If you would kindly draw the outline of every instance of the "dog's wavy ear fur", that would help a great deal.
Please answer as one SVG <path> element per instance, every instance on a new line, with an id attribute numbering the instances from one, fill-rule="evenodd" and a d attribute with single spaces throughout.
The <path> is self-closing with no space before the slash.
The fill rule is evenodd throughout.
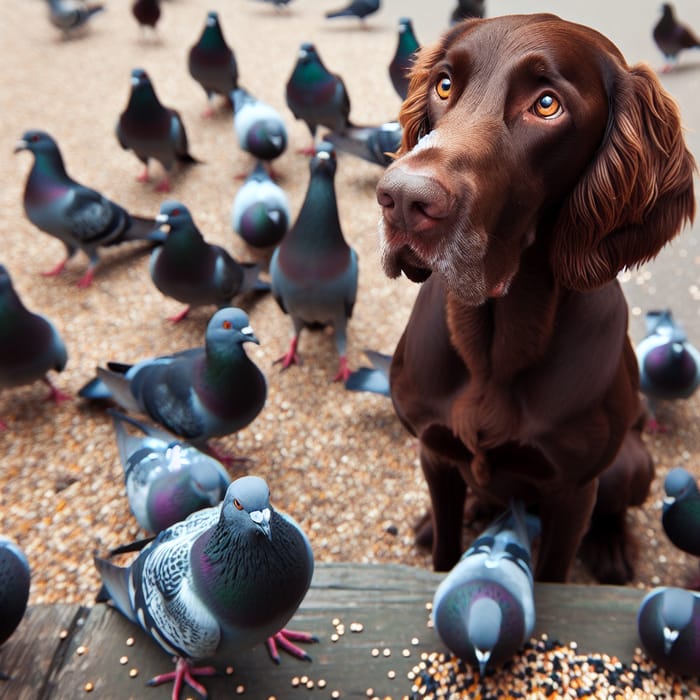
<path id="1" fill-rule="evenodd" d="M 611 88 L 611 113 L 606 137 L 596 157 L 565 203 L 556 224 L 552 243 L 551 260 L 553 272 L 565 287 L 581 290 L 591 289 L 613 279 L 621 269 L 642 264 L 655 257 L 664 245 L 678 233 L 686 222 L 692 222 L 695 212 L 695 201 L 693 188 L 694 158 L 685 145 L 678 107 L 648 66 L 640 64 L 620 71 Z"/>

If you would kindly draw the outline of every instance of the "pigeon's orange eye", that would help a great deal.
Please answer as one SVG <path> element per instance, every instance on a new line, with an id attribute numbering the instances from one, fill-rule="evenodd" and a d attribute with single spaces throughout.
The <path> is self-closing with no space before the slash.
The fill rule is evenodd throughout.
<path id="1" fill-rule="evenodd" d="M 232 328 L 232 325 L 230 321 L 229 320 L 225 320 L 222 324 L 222 327 L 227 330 Z"/>
<path id="2" fill-rule="evenodd" d="M 172 216 L 176 216 L 180 214 L 181 213 L 179 209 L 180 208 L 176 208 L 172 210 L 171 214 Z"/>
<path id="3" fill-rule="evenodd" d="M 537 99 L 533 106 L 535 113 L 539 116 L 545 118 L 552 118 L 558 116 L 562 110 L 561 104 L 555 96 L 549 93 L 545 93 Z"/>
<path id="4" fill-rule="evenodd" d="M 244 508 L 243 506 L 237 498 L 234 498 L 233 503 L 234 507 L 239 510 L 243 510 Z"/>
<path id="5" fill-rule="evenodd" d="M 438 80 L 435 87 L 436 92 L 440 98 L 444 100 L 448 98 L 451 92 L 452 87 L 452 83 L 450 77 L 443 74 Z"/>

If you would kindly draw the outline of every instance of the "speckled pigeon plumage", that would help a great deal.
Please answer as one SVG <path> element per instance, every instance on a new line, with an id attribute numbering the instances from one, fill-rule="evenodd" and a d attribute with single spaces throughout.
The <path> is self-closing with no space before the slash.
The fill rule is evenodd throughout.
<path id="1" fill-rule="evenodd" d="M 368 349 L 363 351 L 371 363 L 372 367 L 361 367 L 350 373 L 345 383 L 345 388 L 350 391 L 367 392 L 379 394 L 390 397 L 390 386 L 389 375 L 392 356 Z"/>
<path id="2" fill-rule="evenodd" d="M 647 335 L 635 348 L 640 371 L 640 390 L 647 397 L 651 418 L 649 425 L 650 430 L 663 429 L 656 419 L 656 408 L 659 401 L 685 399 L 689 398 L 700 385 L 700 352 L 689 342 L 683 329 L 674 319 L 670 309 L 661 311 L 651 311 L 646 314 L 646 323 Z"/>
<path id="3" fill-rule="evenodd" d="M 450 24 L 453 25 L 463 20 L 473 18 L 483 18 L 485 15 L 485 0 L 458 0 L 457 6 L 453 11 L 450 17 Z"/>
<path id="4" fill-rule="evenodd" d="M 223 96 L 228 100 L 231 92 L 238 87 L 238 70 L 234 52 L 225 40 L 217 11 L 208 11 L 204 28 L 198 40 L 191 48 L 188 55 L 188 68 L 191 76 L 202 86 L 210 103 L 216 94 Z M 208 117 L 212 114 L 211 104 L 204 115 Z"/>
<path id="5" fill-rule="evenodd" d="M 101 3 L 89 4 L 81 0 L 47 0 L 49 13 L 49 18 L 52 24 L 63 32 L 64 37 L 68 37 L 74 31 L 87 25 L 88 21 L 95 15 L 105 9 L 104 4 Z"/>
<path id="6" fill-rule="evenodd" d="M 150 262 L 150 275 L 155 285 L 163 294 L 187 305 L 184 310 L 169 319 L 175 322 L 182 320 L 192 307 L 214 304 L 220 308 L 229 305 L 234 297 L 253 291 L 260 292 L 269 291 L 270 285 L 259 277 L 260 265 L 253 263 L 239 263 L 223 247 L 207 242 L 196 225 L 187 207 L 179 201 L 169 200 L 162 204 L 156 221 L 169 229 L 164 244 L 153 251 Z"/>
<path id="7" fill-rule="evenodd" d="M 416 53 L 419 48 L 419 44 L 415 35 L 411 19 L 406 17 L 399 18 L 398 33 L 398 40 L 395 53 L 389 65 L 389 75 L 394 88 L 401 99 L 405 100 L 408 91 L 409 79 L 409 72 L 415 59 Z"/>
<path id="8" fill-rule="evenodd" d="M 152 533 L 156 533 L 184 519 L 192 513 L 203 508 L 214 506 L 221 502 L 231 479 L 220 462 L 167 432 L 116 411 L 111 412 L 121 463 L 124 469 L 124 480 L 130 510 L 141 527 Z"/>
<path id="9" fill-rule="evenodd" d="M 42 315 L 29 311 L 25 306 L 15 290 L 8 272 L 4 266 L 0 264 L 0 390 L 32 383 L 38 380 L 44 381 L 49 387 L 51 392 L 49 397 L 57 403 L 69 397 L 53 386 L 47 375 L 50 370 L 61 372 L 66 366 L 68 357 L 66 347 L 54 324 Z M 0 419 L 0 430 L 6 427 Z"/>
<path id="10" fill-rule="evenodd" d="M 663 501 L 662 518 L 662 527 L 673 544 L 680 549 L 692 555 L 700 557 L 700 492 L 695 479 L 692 474 L 682 467 L 675 467 L 669 471 L 664 481 L 665 497 Z"/>
<path id="11" fill-rule="evenodd" d="M 358 157 L 371 163 L 386 167 L 394 160 L 393 154 L 397 151 L 400 145 L 402 136 L 402 129 L 398 121 L 390 121 L 377 126 L 350 126 L 340 133 L 331 132 L 324 135 L 324 140 L 332 143 L 338 152 L 345 153 Z"/>
<path id="12" fill-rule="evenodd" d="M 302 151 L 310 155 L 314 155 L 316 133 L 319 126 L 324 126 L 335 132 L 341 132 L 349 126 L 350 100 L 344 83 L 341 77 L 328 71 L 313 44 L 306 42 L 301 45 L 295 66 L 286 86 L 286 102 L 295 117 L 304 121 L 311 132 L 312 146 Z"/>
<path id="13" fill-rule="evenodd" d="M 16 543 L 4 536 L 0 536 L 0 646 L 11 637 L 25 614 L 30 590 L 31 576 L 30 566 L 26 555 Z M 6 673 L 0 672 L 0 680 L 6 680 L 10 678 Z"/>
<path id="14" fill-rule="evenodd" d="M 459 561 L 438 586 L 433 599 L 433 619 L 435 630 L 452 653 L 475 666 L 481 675 L 512 657 L 530 637 L 534 627 L 535 615 L 531 558 L 531 538 L 536 531 L 537 521 L 528 521 L 522 503 L 516 502 L 480 535 L 473 542 Z"/>
<path id="15" fill-rule="evenodd" d="M 233 126 L 240 147 L 258 160 L 269 164 L 283 153 L 286 149 L 288 140 L 286 126 L 279 112 L 268 104 L 258 99 L 245 89 L 239 87 L 230 94 L 234 110 Z"/>
<path id="16" fill-rule="evenodd" d="M 694 48 L 700 48 L 700 38 L 694 33 L 692 29 L 677 20 L 673 6 L 669 2 L 661 5 L 662 16 L 654 27 L 652 34 L 654 41 L 666 60 L 661 72 L 669 72 L 677 65 L 680 55 L 683 50 Z"/>
<path id="17" fill-rule="evenodd" d="M 325 16 L 329 19 L 333 19 L 343 17 L 353 17 L 364 21 L 366 17 L 378 11 L 380 7 L 380 0 L 351 0 L 351 2 L 341 9 L 327 12 Z"/>
<path id="18" fill-rule="evenodd" d="M 300 360 L 297 354 L 299 338 L 303 328 L 333 327 L 336 347 L 339 358 L 339 368 L 334 380 L 345 381 L 350 373 L 346 356 L 346 333 L 347 323 L 352 314 L 358 286 L 358 258 L 356 252 L 347 244 L 340 226 L 334 183 L 336 168 L 335 151 L 329 143 L 320 142 L 310 164 L 310 179 L 304 202 L 296 220 L 272 256 L 270 266 L 273 295 L 284 312 L 291 316 L 294 332 L 289 350 L 281 359 L 283 370 Z"/>
<path id="19" fill-rule="evenodd" d="M 671 673 L 683 676 L 697 677 L 700 670 L 700 593 L 673 587 L 659 587 L 650 591 L 643 599 L 638 611 L 637 620 L 637 631 L 642 648 L 647 656 L 654 662 Z"/>
<path id="20" fill-rule="evenodd" d="M 198 511 L 183 521 L 161 532 L 128 567 L 120 567 L 104 559 L 94 558 L 104 586 L 98 600 L 109 597 L 121 613 L 144 629 L 168 654 L 177 657 L 176 671 L 152 679 L 151 685 L 175 679 L 173 700 L 178 698 L 180 685 L 185 682 L 204 697 L 207 691 L 194 679 L 198 675 L 212 675 L 212 667 L 194 668 L 194 662 L 205 661 L 219 668 L 236 664 L 236 653 L 267 640 L 274 658 L 278 658 L 276 644 L 305 660 L 310 657 L 289 640 L 314 641 L 313 636 L 284 629 L 306 595 L 311 582 L 314 564 L 312 551 L 307 537 L 293 519 L 272 507 L 267 482 L 256 476 L 244 476 L 232 482 L 219 506 Z"/>
<path id="21" fill-rule="evenodd" d="M 34 162 L 26 181 L 23 198 L 24 210 L 30 221 L 41 230 L 60 240 L 66 248 L 66 256 L 51 270 L 42 274 L 49 276 L 59 274 L 64 268 L 68 260 L 80 249 L 89 259 L 88 268 L 77 284 L 81 287 L 88 287 L 93 281 L 95 270 L 99 262 L 98 248 L 130 241 L 143 240 L 158 243 L 164 239 L 163 234 L 155 230 L 157 226 L 155 220 L 132 215 L 122 207 L 100 193 L 73 180 L 66 171 L 61 153 L 55 141 L 48 133 L 37 130 L 29 130 L 24 133 L 15 147 L 15 152 L 28 151 L 34 155 Z"/>
<path id="22" fill-rule="evenodd" d="M 205 336 L 205 346 L 141 361 L 133 365 L 111 362 L 105 368 L 97 367 L 97 378 L 89 381 L 78 394 L 87 399 L 112 399 L 126 410 L 147 415 L 158 424 L 204 450 L 210 438 L 229 435 L 245 427 L 255 419 L 265 404 L 267 387 L 264 375 L 246 353 L 243 346 L 247 342 L 259 343 L 250 326 L 248 317 L 241 309 L 230 307 L 216 312 L 209 321 Z"/>
<path id="23" fill-rule="evenodd" d="M 274 182 L 262 164 L 258 163 L 255 169 L 246 179 L 236 194 L 233 202 L 231 219 L 232 229 L 252 248 L 259 251 L 265 251 L 280 243 L 289 228 L 291 217 L 288 197 L 284 190 Z"/>
<path id="24" fill-rule="evenodd" d="M 126 108 L 120 115 L 116 128 L 116 136 L 123 149 L 133 151 L 136 156 L 144 165 L 144 170 L 138 179 L 143 182 L 149 180 L 149 161 L 157 160 L 165 170 L 165 175 L 156 187 L 157 191 L 166 192 L 170 190 L 170 182 L 169 175 L 177 161 L 182 164 L 191 164 L 199 162 L 189 152 L 188 140 L 184 124 L 178 112 L 165 106 L 159 101 L 148 74 L 142 68 L 136 68 L 131 71 L 131 90 Z"/>

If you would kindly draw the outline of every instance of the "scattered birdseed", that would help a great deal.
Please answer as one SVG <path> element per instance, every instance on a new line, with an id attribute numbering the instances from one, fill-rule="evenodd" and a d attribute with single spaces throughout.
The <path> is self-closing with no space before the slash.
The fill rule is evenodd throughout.
<path id="1" fill-rule="evenodd" d="M 336 627 L 340 624 L 341 624 L 341 619 L 336 617 L 332 619 L 332 624 L 335 628 Z"/>
<path id="2" fill-rule="evenodd" d="M 308 682 L 309 678 L 307 675 L 304 675 L 300 677 L 300 682 L 301 684 L 305 684 Z"/>
<path id="3" fill-rule="evenodd" d="M 384 648 L 382 652 L 383 656 L 385 657 L 389 657 L 391 654 L 391 649 L 389 648 Z"/>
<path id="4" fill-rule="evenodd" d="M 408 657 L 411 655 L 411 651 L 407 648 L 404 648 L 402 651 L 402 656 L 404 657 Z"/>
<path id="5" fill-rule="evenodd" d="M 396 677 L 396 671 L 392 669 L 387 672 L 387 677 L 390 679 L 395 679 Z"/>
<path id="6" fill-rule="evenodd" d="M 126 665 L 124 664 L 128 663 L 128 657 L 126 656 L 121 656 L 119 660 L 119 663 L 122 665 Z"/>
<path id="7" fill-rule="evenodd" d="M 297 687 L 300 685 L 300 681 L 299 677 L 296 676 L 291 679 L 291 683 L 292 687 Z"/>
<path id="8" fill-rule="evenodd" d="M 327 684 L 326 680 L 324 679 L 319 679 L 317 682 L 317 686 L 321 689 L 325 688 Z"/>
<path id="9" fill-rule="evenodd" d="M 139 672 L 137 668 L 131 668 L 129 671 L 129 675 L 131 678 L 135 678 L 137 677 Z"/>
<path id="10" fill-rule="evenodd" d="M 127 646 L 133 646 L 135 642 L 135 641 L 133 637 L 128 637 L 125 642 Z"/>
<path id="11" fill-rule="evenodd" d="M 339 640 L 339 636 L 337 633 L 333 633 L 331 636 L 331 641 L 335 643 L 336 642 Z"/>
<path id="12" fill-rule="evenodd" d="M 84 655 L 87 651 L 87 647 L 80 645 L 82 646 L 78 646 L 76 650 L 76 654 L 80 656 Z"/>
<path id="13" fill-rule="evenodd" d="M 411 644 L 416 647 L 419 643 L 419 639 L 417 637 L 413 637 L 411 640 Z"/>
<path id="14" fill-rule="evenodd" d="M 68 630 L 64 629 L 62 629 L 59 634 L 59 638 L 62 639 L 62 640 L 67 638 L 69 633 L 68 634 Z"/>
<path id="15" fill-rule="evenodd" d="M 237 695 L 241 695 L 245 693 L 245 686 L 241 684 L 241 685 L 236 686 L 236 687 L 235 691 Z"/>
<path id="16" fill-rule="evenodd" d="M 313 689 L 315 685 L 314 681 L 310 679 L 306 682 L 306 688 L 309 689 Z"/>
<path id="17" fill-rule="evenodd" d="M 227 666 L 225 670 L 226 675 L 232 675 L 234 672 L 234 668 L 231 666 Z"/>
<path id="18" fill-rule="evenodd" d="M 85 692 L 92 692 L 92 691 L 94 688 L 94 684 L 91 682 L 87 682 L 84 687 Z"/>
<path id="19" fill-rule="evenodd" d="M 338 697 L 339 699 L 341 695 L 340 691 L 336 690 L 333 690 L 331 693 L 331 698 L 334 700 L 336 700 Z"/>
<path id="20" fill-rule="evenodd" d="M 379 649 L 375 647 L 370 652 L 373 657 L 377 657 L 380 655 L 380 651 Z"/>
<path id="21" fill-rule="evenodd" d="M 374 689 L 370 687 L 371 688 L 367 688 L 365 693 L 367 697 L 372 698 L 374 695 Z"/>
<path id="22" fill-rule="evenodd" d="M 352 622 L 350 625 L 350 631 L 354 633 L 359 633 L 363 631 L 364 627 L 362 623 L 358 622 Z"/>
<path id="23" fill-rule="evenodd" d="M 700 700 L 700 685 L 695 681 L 684 681 L 666 672 L 644 658 L 638 650 L 632 663 L 627 666 L 615 657 L 597 653 L 589 654 L 578 653 L 576 643 L 566 645 L 549 639 L 544 635 L 539 639 L 532 639 L 519 654 L 497 669 L 490 670 L 482 677 L 468 664 L 453 656 L 437 652 L 421 654 L 421 661 L 406 675 L 412 682 L 410 700 L 431 700 L 448 697 L 452 700 L 464 700 L 475 697 L 485 700 L 494 700 L 505 697 L 503 689 L 508 688 L 508 697 L 525 699 L 570 697 L 583 699 L 594 698 L 634 698 L 640 700 L 651 698 L 690 698 Z"/>

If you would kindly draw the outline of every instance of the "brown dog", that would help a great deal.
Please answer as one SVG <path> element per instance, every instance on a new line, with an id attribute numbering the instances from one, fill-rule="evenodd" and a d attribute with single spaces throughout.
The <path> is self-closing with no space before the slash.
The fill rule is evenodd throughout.
<path id="1" fill-rule="evenodd" d="M 615 276 L 621 269 L 648 261 L 694 216 L 693 158 L 685 146 L 677 107 L 647 66 L 628 66 L 618 49 L 600 33 L 551 15 L 539 14 L 466 21 L 447 32 L 437 44 L 420 51 L 400 117 L 404 132 L 398 159 L 388 168 L 377 187 L 383 265 L 390 278 L 402 273 L 423 285 L 394 356 L 390 378 L 393 401 L 402 423 L 420 439 L 420 458 L 432 500 L 433 564 L 439 571 L 451 568 L 460 557 L 463 512 L 467 488 L 485 502 L 503 506 L 512 497 L 524 499 L 541 517 L 542 529 L 536 572 L 540 580 L 564 580 L 586 532 L 585 558 L 599 580 L 620 583 L 632 578 L 632 553 L 626 525 L 626 507 L 643 503 L 653 476 L 653 464 L 639 436 L 644 420 L 638 394 L 638 368 L 627 333 L 627 305 Z"/>

